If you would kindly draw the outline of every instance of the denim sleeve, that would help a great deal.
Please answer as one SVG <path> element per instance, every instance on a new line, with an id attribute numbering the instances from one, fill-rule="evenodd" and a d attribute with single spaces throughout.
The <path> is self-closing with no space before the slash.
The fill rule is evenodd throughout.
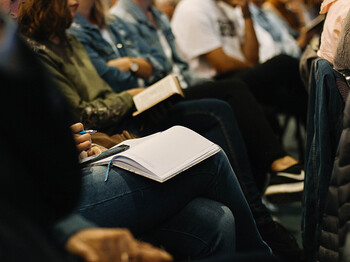
<path id="1" fill-rule="evenodd" d="M 151 84 L 167 75 L 167 71 L 165 65 L 167 60 L 163 52 L 156 48 L 152 47 L 140 36 L 138 31 L 134 25 L 126 22 L 119 19 L 117 23 L 123 23 L 123 27 L 128 31 L 128 35 L 132 37 L 131 40 L 133 48 L 128 48 L 128 52 L 130 56 L 142 58 L 150 62 L 153 67 L 153 73 L 151 77 L 145 80 L 149 84 Z"/>
<path id="2" fill-rule="evenodd" d="M 138 87 L 138 83 L 137 78 L 130 72 L 124 72 L 113 66 L 108 66 L 106 61 L 95 51 L 93 47 L 91 47 L 90 43 L 78 37 L 79 41 L 82 43 L 88 54 L 90 58 L 92 63 L 101 77 L 103 79 L 107 82 L 116 93 L 119 93 L 123 91 Z"/>
<path id="3" fill-rule="evenodd" d="M 54 237 L 59 244 L 64 245 L 69 238 L 76 233 L 84 229 L 90 228 L 94 228 L 98 227 L 93 223 L 87 220 L 81 216 L 77 214 L 71 214 L 56 223 L 53 228 L 52 231 Z"/>

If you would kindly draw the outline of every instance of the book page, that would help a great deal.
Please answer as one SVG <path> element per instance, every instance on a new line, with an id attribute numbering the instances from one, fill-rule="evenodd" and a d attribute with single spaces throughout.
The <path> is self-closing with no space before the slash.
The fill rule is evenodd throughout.
<path id="1" fill-rule="evenodd" d="M 134 103 L 137 111 L 143 111 L 147 109 L 164 100 L 174 94 L 179 94 L 183 96 L 182 91 L 178 85 L 177 79 L 175 76 L 169 75 L 151 86 L 147 88 L 142 92 L 133 97 Z"/>
<path id="2" fill-rule="evenodd" d="M 177 171 L 182 170 L 194 161 L 201 161 L 208 151 L 213 152 L 213 151 L 218 152 L 219 147 L 205 138 L 191 130 L 180 126 L 175 126 L 161 133 L 159 133 L 155 136 L 120 154 L 121 156 L 129 158 L 135 161 L 140 165 L 149 170 L 156 175 L 162 180 L 171 174 L 178 173 Z M 118 159 L 116 159 L 115 164 L 117 165 Z"/>

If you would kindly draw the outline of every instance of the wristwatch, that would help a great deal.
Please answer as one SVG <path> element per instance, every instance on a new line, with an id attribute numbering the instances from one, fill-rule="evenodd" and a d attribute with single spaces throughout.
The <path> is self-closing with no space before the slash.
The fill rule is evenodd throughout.
<path id="1" fill-rule="evenodd" d="M 139 69 L 139 66 L 136 62 L 132 61 L 131 60 L 130 70 L 132 73 L 136 73 Z"/>

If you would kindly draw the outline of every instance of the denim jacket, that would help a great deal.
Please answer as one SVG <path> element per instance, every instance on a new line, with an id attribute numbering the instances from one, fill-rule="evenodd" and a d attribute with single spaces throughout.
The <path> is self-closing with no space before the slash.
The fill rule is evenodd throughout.
<path id="1" fill-rule="evenodd" d="M 151 11 L 154 17 L 159 28 L 163 33 L 169 44 L 171 48 L 173 62 L 168 59 L 167 59 L 160 42 L 158 36 L 157 29 L 150 23 L 145 15 L 139 7 L 131 0 L 118 0 L 117 4 L 111 9 L 111 13 L 118 16 L 125 21 L 134 24 L 136 29 L 138 30 L 138 34 L 151 46 L 162 52 L 162 55 L 166 58 L 165 68 L 166 71 L 169 75 L 172 71 L 173 63 L 176 63 L 180 69 L 182 74 L 189 85 L 194 85 L 205 81 L 209 79 L 200 78 L 194 71 L 190 70 L 188 64 L 182 60 L 177 52 L 175 44 L 175 38 L 172 32 L 170 24 L 168 19 L 165 14 L 153 7 L 150 7 L 150 11 Z"/>
<path id="2" fill-rule="evenodd" d="M 164 67 L 165 59 L 163 55 L 156 49 L 152 48 L 141 39 L 135 32 L 133 26 L 126 23 L 119 18 L 113 16 L 113 19 L 106 29 L 110 31 L 112 39 L 116 46 L 119 52 L 119 56 L 114 51 L 112 47 L 103 37 L 97 27 L 92 25 L 78 12 L 77 15 L 69 31 L 71 34 L 75 35 L 84 46 L 88 53 L 90 58 L 98 73 L 112 88 L 116 92 L 121 92 L 129 89 L 139 87 L 138 78 L 130 72 L 124 72 L 115 67 L 107 65 L 107 61 L 122 57 L 135 57 L 145 59 L 151 63 L 153 67 L 153 74 L 149 79 L 145 79 L 145 84 L 148 85 L 153 82 L 160 79 L 166 75 Z"/>

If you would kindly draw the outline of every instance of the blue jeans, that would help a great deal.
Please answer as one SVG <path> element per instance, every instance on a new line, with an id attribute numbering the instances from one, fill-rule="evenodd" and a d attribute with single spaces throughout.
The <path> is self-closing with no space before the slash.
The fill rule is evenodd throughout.
<path id="1" fill-rule="evenodd" d="M 258 224 L 264 224 L 272 221 L 271 215 L 262 202 L 261 198 L 261 194 L 257 186 L 250 166 L 249 159 L 244 141 L 241 134 L 232 109 L 230 105 L 222 100 L 214 99 L 197 99 L 195 100 L 179 102 L 173 107 L 165 121 L 155 124 L 144 125 L 141 132 L 140 127 L 136 121 L 131 121 L 128 119 L 120 126 L 118 132 L 125 130 L 144 136 L 170 127 L 174 125 L 183 125 L 195 131 L 217 144 L 225 151 L 239 181 L 245 196 L 249 204 L 255 219 Z"/>
<path id="2" fill-rule="evenodd" d="M 342 129 L 342 116 L 344 108 L 344 103 L 336 85 L 336 80 L 335 73 L 331 64 L 326 59 L 318 59 L 313 62 L 308 106 L 306 148 L 305 169 L 305 180 L 302 216 L 303 244 L 306 252 L 310 260 L 315 259 L 316 251 L 319 245 L 319 236 L 321 228 L 322 215 L 324 211 L 333 164 Z"/>
<path id="3" fill-rule="evenodd" d="M 103 227 L 127 227 L 137 236 L 150 235 L 176 256 L 183 257 L 201 257 L 232 252 L 236 249 L 238 252 L 255 251 L 271 252 L 263 241 L 257 229 L 252 214 L 233 171 L 224 152 L 222 151 L 164 183 L 159 183 L 118 168 L 112 168 L 108 181 L 104 182 L 106 166 L 96 166 L 83 169 L 83 196 L 78 208 L 79 213 L 88 219 Z"/>

